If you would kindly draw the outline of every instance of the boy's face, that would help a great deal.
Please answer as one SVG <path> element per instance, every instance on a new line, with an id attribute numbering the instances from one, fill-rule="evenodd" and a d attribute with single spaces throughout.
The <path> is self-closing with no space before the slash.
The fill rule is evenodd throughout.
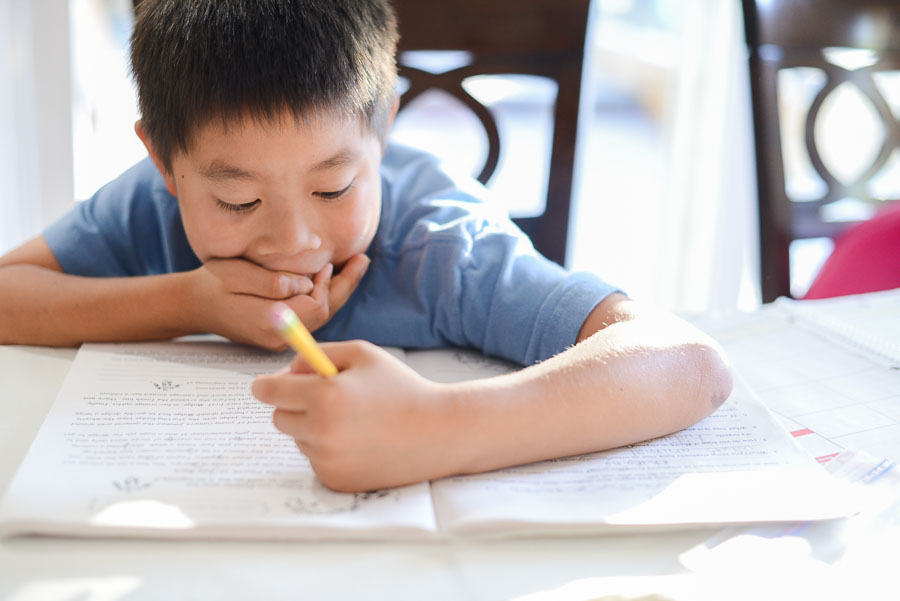
<path id="1" fill-rule="evenodd" d="M 172 157 L 172 171 L 164 176 L 169 190 L 178 200 L 188 240 L 201 261 L 217 258 L 244 258 L 269 269 L 313 276 L 331 262 L 337 270 L 351 257 L 366 250 L 373 238 L 380 218 L 381 188 L 379 169 L 382 153 L 381 141 L 355 120 L 340 121 L 312 118 L 300 124 L 290 116 L 277 123 L 262 123 L 249 119 L 224 129 L 217 120 L 198 132 L 189 151 Z"/>

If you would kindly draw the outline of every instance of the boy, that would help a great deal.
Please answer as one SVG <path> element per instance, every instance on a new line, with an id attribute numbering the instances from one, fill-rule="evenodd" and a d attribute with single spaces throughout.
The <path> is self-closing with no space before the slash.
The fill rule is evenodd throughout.
<path id="1" fill-rule="evenodd" d="M 273 406 L 275 427 L 293 437 L 324 484 L 341 491 L 367 490 L 615 447 L 676 431 L 704 418 L 728 397 L 732 382 L 722 352 L 712 340 L 674 317 L 650 313 L 592 275 L 568 273 L 539 255 L 509 220 L 476 199 L 484 191 L 443 174 L 429 155 L 385 143 L 396 110 L 395 19 L 386 0 L 144 0 L 138 12 L 132 40 L 132 61 L 142 116 L 135 129 L 150 155 L 37 237 L 0 260 L 0 342 L 73 346 L 83 341 L 148 340 L 208 331 L 273 350 L 284 346 L 266 317 L 273 302 L 286 301 L 318 337 L 341 373 L 329 379 L 318 377 L 298 358 L 290 370 L 257 379 L 252 393 Z M 379 347 L 353 339 L 406 347 L 468 346 L 530 366 L 511 375 L 452 385 L 428 382 Z"/>

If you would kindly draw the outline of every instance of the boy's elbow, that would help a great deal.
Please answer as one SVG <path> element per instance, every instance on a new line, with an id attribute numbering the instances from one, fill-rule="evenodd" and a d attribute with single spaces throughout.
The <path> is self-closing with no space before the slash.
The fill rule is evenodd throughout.
<path id="1" fill-rule="evenodd" d="M 711 342 L 695 345 L 696 359 L 698 374 L 698 392 L 696 396 L 697 409 L 705 415 L 713 412 L 727 400 L 732 392 L 733 384 L 732 373 L 724 352 L 720 346 L 711 340 Z"/>

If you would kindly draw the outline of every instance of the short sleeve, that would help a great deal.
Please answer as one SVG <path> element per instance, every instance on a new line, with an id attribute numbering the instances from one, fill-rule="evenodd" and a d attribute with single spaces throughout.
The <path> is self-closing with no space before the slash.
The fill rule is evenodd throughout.
<path id="1" fill-rule="evenodd" d="M 94 277 L 121 277 L 159 274 L 196 268 L 200 263 L 187 241 L 176 200 L 167 191 L 160 175 L 151 161 L 145 159 L 102 188 L 91 198 L 78 204 L 45 230 L 44 238 L 65 273 Z"/>
<path id="2" fill-rule="evenodd" d="M 482 201 L 477 182 L 460 182 L 441 171 L 434 160 L 403 150 L 401 162 L 396 154 L 385 161 L 394 168 L 385 179 L 382 221 L 369 254 L 373 260 L 365 277 L 348 303 L 317 335 L 326 340 L 363 338 L 379 344 L 416 348 L 451 346 L 469 347 L 525 365 L 549 358 L 575 343 L 579 330 L 594 307 L 617 288 L 588 273 L 571 273 L 537 253 L 528 239 L 503 212 Z"/>

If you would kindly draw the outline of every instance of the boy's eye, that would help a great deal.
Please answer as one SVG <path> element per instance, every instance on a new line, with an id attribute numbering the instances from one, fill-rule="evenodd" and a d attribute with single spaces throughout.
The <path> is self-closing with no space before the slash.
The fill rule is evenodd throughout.
<path id="1" fill-rule="evenodd" d="M 216 204 L 219 208 L 229 212 L 240 213 L 248 212 L 254 209 L 261 201 L 259 198 L 247 203 L 237 204 L 227 203 L 216 198 Z"/>
<path id="2" fill-rule="evenodd" d="M 343 196 L 349 192 L 353 187 L 355 180 L 348 185 L 344 188 L 340 190 L 331 192 L 319 192 L 313 193 L 317 196 L 326 200 L 335 200 Z"/>

